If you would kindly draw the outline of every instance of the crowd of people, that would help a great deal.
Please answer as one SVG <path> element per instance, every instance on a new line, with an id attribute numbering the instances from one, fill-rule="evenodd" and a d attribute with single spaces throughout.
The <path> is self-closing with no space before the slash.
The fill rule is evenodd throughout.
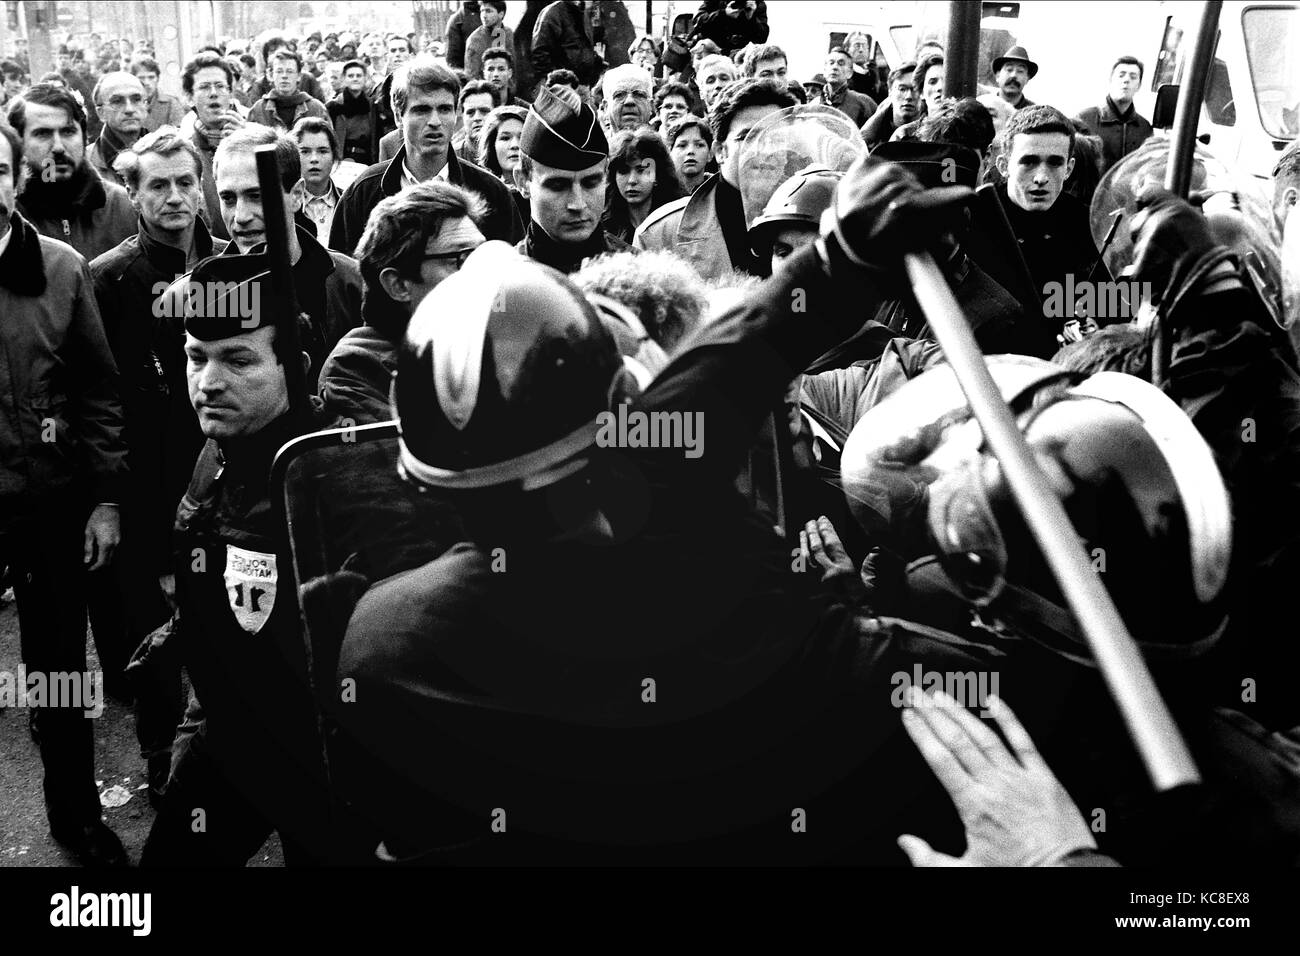
<path id="1" fill-rule="evenodd" d="M 882 76 L 864 34 L 849 34 L 805 83 L 792 76 L 760 0 L 705 0 L 685 37 L 639 37 L 598 3 L 535 4 L 511 32 L 504 0 L 462 3 L 445 34 L 273 35 L 203 47 L 182 68 L 182 99 L 166 96 L 147 40 L 58 47 L 59 72 L 31 77 L 22 47 L 0 64 L 0 335 L 8 360 L 0 375 L 0 563 L 14 588 L 28 673 L 86 672 L 88 620 L 110 695 L 132 701 L 154 818 L 141 866 L 241 866 L 277 831 L 289 864 L 722 861 L 1030 865 L 1300 861 L 1300 701 L 1288 684 L 1300 655 L 1278 627 L 1300 555 L 1300 525 L 1284 505 L 1300 483 L 1300 359 L 1244 262 L 1231 220 L 1152 187 L 1123 227 L 1134 250 L 1125 276 L 1152 291 L 1121 316 L 1080 302 L 1048 309 L 1050 290 L 1112 283 L 1087 214 L 1101 176 L 1132 153 L 1165 142 L 1133 105 L 1146 65 L 1129 55 L 1114 62 L 1100 104 L 1074 117 L 1025 96 L 1041 67 L 1018 45 L 989 63 L 997 89 L 966 99 L 944 98 L 944 47 L 932 41 Z M 1145 660 L 1202 776 L 1196 786 L 1154 793 L 1076 620 L 961 396 L 903 268 L 904 254 L 932 252 L 1020 426 Z M 88 866 L 124 866 L 128 853 L 100 816 L 90 724 L 79 708 L 34 708 L 51 834 Z M 788 169 L 754 210 L 743 157 L 777 121 L 832 116 L 843 162 Z M 293 439 L 334 427 L 342 437 L 305 538 L 291 541 L 270 475 L 275 454 Z M 1300 193 L 1300 151 L 1291 147 L 1275 169 L 1273 227 L 1282 236 Z M 269 209 L 283 209 L 295 319 L 272 284 Z M 273 146 L 280 201 L 268 202 L 254 154 Z M 356 429 L 396 420 L 399 431 L 372 445 Z"/>

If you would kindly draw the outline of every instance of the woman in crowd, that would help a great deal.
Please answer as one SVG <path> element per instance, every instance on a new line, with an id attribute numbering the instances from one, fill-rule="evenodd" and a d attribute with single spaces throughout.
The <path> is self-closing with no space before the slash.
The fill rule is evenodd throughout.
<path id="1" fill-rule="evenodd" d="M 607 194 L 603 226 L 605 231 L 629 243 L 637 228 L 656 208 L 681 197 L 685 194 L 675 167 L 661 138 L 649 126 L 634 130 L 620 132 L 611 143 L 607 177 Z"/>
<path id="2" fill-rule="evenodd" d="M 519 106 L 502 106 L 493 109 L 484 122 L 480 140 L 479 165 L 491 172 L 503 181 L 507 186 L 523 221 L 527 223 L 530 219 L 529 201 L 514 185 L 513 173 L 519 161 L 521 136 L 524 123 L 527 117 L 527 109 Z"/>

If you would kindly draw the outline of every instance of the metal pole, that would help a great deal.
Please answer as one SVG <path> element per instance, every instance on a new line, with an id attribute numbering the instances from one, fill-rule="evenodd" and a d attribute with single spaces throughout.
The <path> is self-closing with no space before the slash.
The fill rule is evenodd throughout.
<path id="1" fill-rule="evenodd" d="M 1051 569 L 1091 649 L 1098 668 L 1113 697 L 1157 791 L 1199 782 L 1199 773 L 1137 647 L 1091 564 L 1063 507 L 1022 436 L 985 363 L 968 324 L 933 258 L 928 254 L 907 254 L 904 263 L 915 295 L 997 459 L 1026 521 Z"/>
<path id="2" fill-rule="evenodd" d="M 975 96 L 978 92 L 977 81 L 979 69 L 981 2 L 977 0 L 952 0 L 949 7 L 949 19 L 945 58 L 944 96 L 962 98 Z"/>
<path id="3" fill-rule="evenodd" d="M 277 335 L 287 346 L 283 349 L 286 383 L 291 411 L 297 413 L 305 410 L 309 403 L 301 359 L 301 345 L 297 318 L 299 313 L 292 273 L 289 238 L 282 187 L 273 144 L 257 147 L 254 151 L 267 238 L 266 247 L 271 275 L 272 297 L 277 317 Z"/>
<path id="4" fill-rule="evenodd" d="M 1182 76 L 1171 139 L 1170 154 L 1164 182 L 1165 188 L 1182 198 L 1187 198 L 1190 187 L 1196 139 L 1204 93 L 1215 51 L 1222 0 L 1208 0 L 1204 5 L 1198 26 L 1191 59 Z"/>

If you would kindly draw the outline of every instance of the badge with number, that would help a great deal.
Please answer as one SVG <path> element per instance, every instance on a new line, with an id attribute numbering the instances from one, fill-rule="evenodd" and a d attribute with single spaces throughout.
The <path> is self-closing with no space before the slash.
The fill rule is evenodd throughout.
<path id="1" fill-rule="evenodd" d="M 228 544 L 224 577 L 230 607 L 242 629 L 251 634 L 257 634 L 269 619 L 275 602 L 278 578 L 276 555 L 244 549 Z"/>

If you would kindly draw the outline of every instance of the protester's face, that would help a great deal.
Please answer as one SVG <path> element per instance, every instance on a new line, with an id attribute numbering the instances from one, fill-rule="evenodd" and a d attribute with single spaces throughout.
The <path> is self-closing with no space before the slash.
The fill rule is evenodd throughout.
<path id="1" fill-rule="evenodd" d="M 147 99 L 153 99 L 157 93 L 158 81 L 158 74 L 150 70 L 141 70 L 135 74 L 143 89 Z"/>
<path id="2" fill-rule="evenodd" d="M 1109 94 L 1112 100 L 1118 103 L 1124 103 L 1131 102 L 1138 90 L 1141 78 L 1140 70 L 1137 66 L 1130 64 L 1121 64 L 1116 66 L 1111 76 Z"/>
<path id="3" fill-rule="evenodd" d="M 216 167 L 215 182 L 220 203 L 223 222 L 242 253 L 266 241 L 266 228 L 263 216 L 263 207 L 254 154 L 250 152 L 236 152 L 222 157 L 221 161 Z M 286 227 L 291 233 L 293 228 L 293 214 L 300 206 L 302 185 L 296 185 L 292 191 L 284 195 Z"/>
<path id="4" fill-rule="evenodd" d="M 419 282 L 407 282 L 407 288 L 411 294 L 407 304 L 412 312 L 428 294 L 442 282 L 460 269 L 466 257 L 481 245 L 485 239 L 474 223 L 467 218 L 461 217 L 445 221 L 436 239 L 429 241 L 426 246 L 426 255 L 421 266 Z"/>
<path id="5" fill-rule="evenodd" d="M 249 64 L 240 62 L 240 76 L 245 80 L 251 81 L 257 79 L 257 69 L 255 63 Z"/>
<path id="6" fill-rule="evenodd" d="M 316 55 L 314 59 L 315 61 L 318 73 L 323 74 L 328 68 L 329 59 L 327 53 L 321 53 Z"/>
<path id="7" fill-rule="evenodd" d="M 277 360 L 273 348 L 275 329 L 259 328 L 248 333 L 223 339 L 204 342 L 187 333 L 185 344 L 189 398 L 205 437 L 220 440 L 251 436 L 259 432 L 273 420 L 288 410 L 288 396 L 284 368 Z"/>
<path id="8" fill-rule="evenodd" d="M 656 66 L 658 57 L 655 49 L 651 43 L 647 41 L 643 41 L 637 49 L 636 53 L 633 59 L 634 63 L 642 68 L 652 72 Z"/>
<path id="9" fill-rule="evenodd" d="M 394 38 L 387 42 L 387 68 L 390 73 L 410 57 L 410 51 L 409 42 L 404 39 Z"/>
<path id="10" fill-rule="evenodd" d="M 1009 197 L 1021 208 L 1030 211 L 1047 211 L 1054 204 L 1073 168 L 1075 162 L 1069 157 L 1070 141 L 1066 133 L 1022 133 L 1014 136 L 1009 156 L 1001 156 L 998 160 L 999 170 L 1007 180 Z"/>
<path id="11" fill-rule="evenodd" d="M 673 143 L 671 154 L 678 171 L 686 180 L 694 179 L 703 174 L 709 161 L 710 148 L 697 128 L 692 127 L 683 131 Z"/>
<path id="12" fill-rule="evenodd" d="M 287 96 L 297 92 L 300 71 L 295 61 L 288 59 L 272 60 L 270 71 L 272 87 L 276 94 L 280 96 Z"/>
<path id="13" fill-rule="evenodd" d="M 4 99 L 7 100 L 21 93 L 23 89 L 23 83 L 22 76 L 18 74 L 6 74 L 3 78 L 3 87 Z"/>
<path id="14" fill-rule="evenodd" d="M 670 95 L 663 100 L 659 112 L 661 128 L 666 131 L 670 124 L 679 120 L 687 114 L 689 107 L 687 100 L 682 95 Z"/>
<path id="15" fill-rule="evenodd" d="M 216 123 L 225 112 L 230 102 L 231 92 L 229 79 L 225 71 L 217 67 L 205 67 L 194 74 L 192 96 L 198 118 L 207 126 Z"/>
<path id="16" fill-rule="evenodd" d="M 512 77 L 512 70 L 508 61 L 503 56 L 484 61 L 483 69 L 484 79 L 504 92 L 508 90 Z"/>
<path id="17" fill-rule="evenodd" d="M 576 172 L 533 163 L 528 183 L 528 196 L 530 200 L 532 218 L 554 239 L 561 242 L 578 243 L 588 239 L 598 226 L 604 207 L 607 160 L 601 160 L 598 164 Z"/>
<path id="18" fill-rule="evenodd" d="M 15 208 L 20 176 L 22 175 L 21 158 L 13 155 L 8 140 L 0 136 L 0 229 L 8 230 L 10 219 Z"/>
<path id="19" fill-rule="evenodd" d="M 518 164 L 521 136 L 523 125 L 519 120 L 511 118 L 503 121 L 498 127 L 495 142 L 495 148 L 497 163 L 505 175 L 512 174 Z"/>
<path id="20" fill-rule="evenodd" d="M 1023 62 L 1011 61 L 1003 64 L 997 74 L 996 80 L 1000 90 L 1005 97 L 1011 99 L 1018 99 L 1029 79 L 1027 67 Z"/>
<path id="21" fill-rule="evenodd" d="M 739 155 L 752 129 L 766 117 L 780 110 L 776 105 L 757 105 L 744 108 L 737 113 L 733 119 L 726 138 L 721 144 L 715 144 L 718 159 L 724 179 L 733 186 L 738 186 L 738 169 Z"/>
<path id="22" fill-rule="evenodd" d="M 859 66 L 865 66 L 869 58 L 870 52 L 869 44 L 866 38 L 862 36 L 857 36 L 852 39 L 848 46 L 848 52 L 852 61 Z"/>
<path id="23" fill-rule="evenodd" d="M 486 119 L 493 108 L 493 98 L 489 93 L 469 95 L 464 102 L 464 121 L 469 141 L 476 142 Z"/>
<path id="24" fill-rule="evenodd" d="M 943 63 L 930 68 L 925 75 L 922 96 L 931 113 L 937 111 L 943 98 L 945 75 L 945 69 Z"/>
<path id="25" fill-rule="evenodd" d="M 299 139 L 298 150 L 302 166 L 302 174 L 303 180 L 308 189 L 317 194 L 321 193 L 327 186 L 334 163 L 334 156 L 327 136 L 322 133 L 306 133 Z"/>
<path id="26" fill-rule="evenodd" d="M 119 135 L 136 136 L 142 131 L 146 112 L 146 92 L 142 84 L 135 77 L 119 76 L 104 83 L 100 91 L 100 102 L 96 110 L 106 126 Z"/>
<path id="27" fill-rule="evenodd" d="M 345 44 L 341 49 L 341 55 L 343 59 L 354 59 L 356 56 L 356 47 L 352 44 Z"/>
<path id="28" fill-rule="evenodd" d="M 404 141 L 408 153 L 435 160 L 445 155 L 457 125 L 456 97 L 448 90 L 442 89 L 427 92 L 411 89 L 406 111 L 402 118 Z"/>
<path id="29" fill-rule="evenodd" d="M 193 225 L 203 199 L 200 171 L 196 168 L 197 162 L 186 150 L 179 150 L 169 155 L 147 152 L 139 157 L 139 186 L 128 191 L 144 223 L 155 230 L 174 233 L 183 232 Z"/>
<path id="30" fill-rule="evenodd" d="M 355 95 L 359 95 L 363 91 L 366 77 L 365 72 L 361 67 L 352 67 L 345 72 L 344 77 L 344 88 Z"/>
<path id="31" fill-rule="evenodd" d="M 799 223 L 792 224 L 777 231 L 773 243 L 771 255 L 771 268 L 774 273 L 779 263 L 801 249 L 812 244 L 817 234 L 817 228 L 811 224 Z"/>
<path id="32" fill-rule="evenodd" d="M 755 64 L 755 78 L 775 82 L 780 88 L 785 88 L 787 84 L 787 78 L 788 70 L 786 58 L 773 58 L 759 61 Z"/>
<path id="33" fill-rule="evenodd" d="M 385 55 L 385 46 L 383 38 L 376 35 L 372 35 L 366 39 L 366 53 L 372 60 L 377 60 Z"/>
<path id="34" fill-rule="evenodd" d="M 736 74 L 733 66 L 728 63 L 718 62 L 708 66 L 699 73 L 698 84 L 706 109 L 711 107 L 726 86 L 735 81 Z"/>
<path id="35" fill-rule="evenodd" d="M 68 54 L 60 53 L 56 56 L 59 71 L 66 72 L 71 66 L 71 56 Z"/>
<path id="36" fill-rule="evenodd" d="M 480 5 L 480 14 L 483 25 L 489 29 L 495 28 L 502 18 L 502 13 L 490 4 L 485 3 Z"/>
<path id="37" fill-rule="evenodd" d="M 23 138 L 25 159 L 33 175 L 41 176 L 45 181 L 63 182 L 69 180 L 84 160 L 86 146 L 83 131 L 63 108 L 29 103 L 26 108 L 26 123 Z"/>
<path id="38" fill-rule="evenodd" d="M 651 200 L 656 178 L 657 165 L 655 159 L 643 158 L 632 162 L 628 168 L 615 173 L 615 186 L 629 206 L 639 206 Z"/>
<path id="39" fill-rule="evenodd" d="M 918 111 L 918 105 L 917 96 L 914 84 L 914 73 L 909 72 L 898 78 L 890 87 L 890 97 L 895 121 L 900 123 L 909 122 L 915 118 Z"/>
<path id="40" fill-rule="evenodd" d="M 652 106 L 650 86 L 639 77 L 622 77 L 608 93 L 606 108 L 615 128 L 627 130 L 635 129 L 649 122 L 652 115 Z"/>
<path id="41" fill-rule="evenodd" d="M 837 86 L 847 81 L 851 73 L 851 60 L 844 53 L 832 53 L 827 56 L 825 64 L 825 73 L 828 83 Z"/>

